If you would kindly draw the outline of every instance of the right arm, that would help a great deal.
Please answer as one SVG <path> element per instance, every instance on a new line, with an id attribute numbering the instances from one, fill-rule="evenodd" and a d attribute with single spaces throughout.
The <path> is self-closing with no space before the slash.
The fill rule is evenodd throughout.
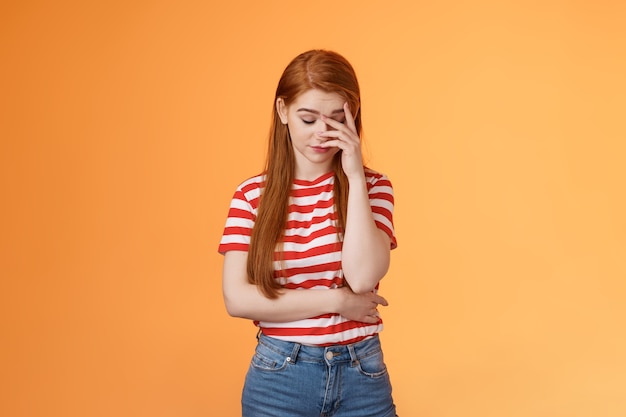
<path id="1" fill-rule="evenodd" d="M 378 323 L 378 318 L 376 309 L 378 305 L 386 306 L 387 302 L 384 298 L 372 292 L 361 294 L 354 294 L 348 287 L 334 289 L 314 290 L 302 290 L 282 289 L 277 299 L 269 299 L 262 294 L 256 285 L 249 283 L 246 269 L 248 253 L 243 251 L 227 251 L 224 256 L 222 283 L 223 294 L 226 307 L 229 315 L 258 321 L 287 322 L 301 320 L 325 314 L 336 313 L 349 319 L 367 323 Z"/>

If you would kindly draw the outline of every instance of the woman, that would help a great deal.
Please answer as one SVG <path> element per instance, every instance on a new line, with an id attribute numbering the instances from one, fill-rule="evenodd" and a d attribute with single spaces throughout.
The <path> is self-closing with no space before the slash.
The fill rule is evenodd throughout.
<path id="1" fill-rule="evenodd" d="M 393 194 L 391 184 L 385 176 L 363 166 L 360 142 L 361 125 L 360 90 L 353 67 L 340 55 L 331 51 L 313 50 L 299 55 L 285 69 L 277 87 L 265 172 L 243 182 L 234 194 L 219 252 L 224 254 L 223 291 L 227 311 L 231 316 L 251 319 L 259 328 L 258 344 L 247 375 L 242 397 L 243 416 L 360 416 L 384 417 L 395 416 L 395 406 L 378 336 L 383 324 L 376 307 L 388 305 L 386 300 L 377 294 L 378 284 L 389 268 L 390 250 L 397 247 L 392 220 Z"/>

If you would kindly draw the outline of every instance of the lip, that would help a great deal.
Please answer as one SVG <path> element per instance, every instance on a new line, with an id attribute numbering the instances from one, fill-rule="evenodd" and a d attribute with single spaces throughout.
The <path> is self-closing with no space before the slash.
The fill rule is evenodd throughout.
<path id="1" fill-rule="evenodd" d="M 331 148 L 315 146 L 311 146 L 314 152 L 321 153 L 325 153 L 329 151 L 330 149 Z"/>

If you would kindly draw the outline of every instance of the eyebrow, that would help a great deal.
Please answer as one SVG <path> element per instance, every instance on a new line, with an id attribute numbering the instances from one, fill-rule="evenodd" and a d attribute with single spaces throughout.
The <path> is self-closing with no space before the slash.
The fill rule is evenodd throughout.
<path id="1" fill-rule="evenodd" d="M 304 108 L 300 108 L 296 111 L 299 112 L 307 112 L 312 113 L 318 115 L 320 115 L 320 112 L 315 110 Z M 344 110 L 342 109 L 336 109 L 338 110 L 334 110 L 331 114 L 337 114 L 344 113 Z"/>

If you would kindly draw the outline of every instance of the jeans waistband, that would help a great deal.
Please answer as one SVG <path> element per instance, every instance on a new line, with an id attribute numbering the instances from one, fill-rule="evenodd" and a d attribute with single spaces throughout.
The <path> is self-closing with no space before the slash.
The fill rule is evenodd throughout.
<path id="1" fill-rule="evenodd" d="M 357 362 L 361 359 L 377 353 L 381 351 L 379 336 L 375 335 L 364 340 L 352 344 L 344 345 L 335 345 L 323 347 L 319 346 L 304 345 L 299 343 L 280 340 L 261 333 L 258 337 L 258 341 L 259 347 L 267 348 L 286 357 L 287 362 L 294 363 L 297 361 L 316 362 L 326 362 L 329 364 L 343 362 Z"/>

